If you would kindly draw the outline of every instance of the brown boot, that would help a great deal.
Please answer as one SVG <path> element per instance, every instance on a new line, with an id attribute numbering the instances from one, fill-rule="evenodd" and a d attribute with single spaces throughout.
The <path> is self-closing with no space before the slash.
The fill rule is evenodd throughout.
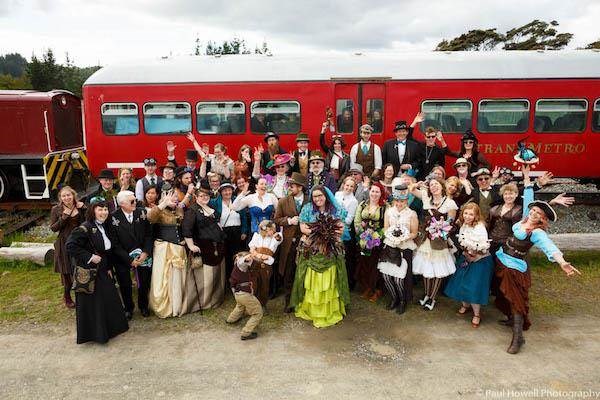
<path id="1" fill-rule="evenodd" d="M 369 301 L 375 303 L 383 294 L 383 292 L 381 290 L 377 289 L 369 299 Z"/>
<path id="2" fill-rule="evenodd" d="M 370 288 L 367 288 L 361 295 L 362 298 L 367 299 L 371 296 L 372 292 Z"/>
<path id="3" fill-rule="evenodd" d="M 72 299 L 71 296 L 70 291 L 66 290 L 65 289 L 64 296 L 64 302 L 66 307 L 70 309 L 71 309 L 75 308 L 75 304 Z"/>
<path id="4" fill-rule="evenodd" d="M 516 354 L 519 352 L 520 348 L 525 342 L 523 335 L 523 316 L 516 313 L 513 317 L 513 335 L 511 343 L 507 351 L 510 354 Z"/>

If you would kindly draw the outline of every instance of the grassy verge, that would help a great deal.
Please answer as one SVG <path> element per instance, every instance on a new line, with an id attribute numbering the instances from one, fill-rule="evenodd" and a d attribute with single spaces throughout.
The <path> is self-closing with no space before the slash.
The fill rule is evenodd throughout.
<path id="1" fill-rule="evenodd" d="M 53 267 L 40 267 L 27 262 L 12 262 L 0 261 L 0 324 L 42 324 L 58 326 L 67 326 L 74 323 L 73 311 L 65 308 L 62 302 L 62 289 L 59 275 L 53 272 Z M 600 316 L 600 309 L 596 305 L 596 290 L 600 285 L 600 252 L 570 252 L 564 256 L 582 272 L 582 276 L 568 278 L 557 265 L 549 262 L 542 256 L 534 256 L 531 261 L 533 286 L 530 295 L 532 313 L 538 316 L 560 316 L 572 313 L 584 315 Z M 133 321 L 144 329 L 164 331 L 175 331 L 184 330 L 204 323 L 226 329 L 239 329 L 239 327 L 229 327 L 224 321 L 234 306 L 234 300 L 228 295 L 224 304 L 219 308 L 177 318 L 162 320 L 155 318 L 142 319 L 138 317 Z M 353 294 L 348 316 L 358 322 L 377 323 L 378 318 L 392 315 L 384 310 L 385 299 L 380 300 L 378 304 L 374 306 Z M 261 323 L 264 329 L 273 329 L 291 326 L 302 323 L 291 314 L 283 314 L 283 296 L 269 302 L 269 312 Z M 454 313 L 456 305 L 448 299 L 442 298 L 435 313 L 423 313 L 414 306 L 405 314 L 406 321 L 419 320 L 435 320 L 444 321 L 455 318 Z M 422 294 L 422 289 L 419 285 L 415 290 L 415 296 Z"/>

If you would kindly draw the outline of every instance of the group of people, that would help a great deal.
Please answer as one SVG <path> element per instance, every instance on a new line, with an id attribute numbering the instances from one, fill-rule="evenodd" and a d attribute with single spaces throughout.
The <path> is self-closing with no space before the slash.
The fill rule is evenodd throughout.
<path id="1" fill-rule="evenodd" d="M 185 165 L 178 164 L 173 143 L 167 142 L 167 162 L 158 170 L 155 157 L 144 158 L 145 176 L 134 182 L 132 170 L 122 169 L 116 177 L 111 169 L 99 172 L 99 190 L 81 202 L 72 189 L 63 186 L 51 216 L 51 228 L 57 232 L 55 268 L 62 276 L 65 306 L 77 309 L 77 342 L 104 342 L 127 329 L 134 310 L 132 287 L 135 281 L 140 313 L 165 318 L 217 307 L 223 302 L 228 285 L 237 303 L 226 322 L 234 324 L 249 314 L 240 339 L 253 339 L 270 298 L 285 295 L 284 311 L 310 321 L 318 328 L 336 324 L 346 316 L 352 290 L 358 290 L 363 298 L 376 303 L 386 292 L 389 298 L 388 308 L 402 314 L 413 301 L 413 287 L 421 274 L 425 293 L 418 303 L 424 310 L 433 310 L 440 292 L 459 302 L 458 315 L 472 314 L 471 327 L 479 327 L 482 308 L 493 294 L 496 306 L 508 317 L 501 322 L 513 328 L 513 338 L 507 352 L 516 354 L 524 341 L 522 331 L 529 328 L 528 293 L 531 281 L 526 257 L 532 245 L 539 248 L 568 275 L 579 273 L 553 244 L 546 233 L 548 224 L 557 218 L 551 204 L 570 205 L 574 199 L 560 195 L 549 203 L 534 200 L 534 192 L 553 177 L 547 173 L 531 183 L 528 164 L 521 165 L 523 180 L 518 184 L 510 168 L 493 168 L 479 151 L 477 137 L 469 130 L 463 134 L 460 151 L 450 151 L 441 132 L 427 127 L 422 142 L 413 137 L 413 127 L 425 120 L 420 112 L 409 126 L 404 120 L 395 123 L 393 138 L 380 147 L 371 141 L 372 126 L 360 126 L 360 140 L 347 151 L 343 136 L 326 137 L 334 121 L 325 121 L 319 138 L 320 150 L 311 150 L 309 135 L 300 132 L 296 138 L 297 148 L 290 152 L 281 148 L 277 133 L 265 132 L 265 146 L 241 146 L 236 160 L 229 158 L 225 145 L 200 145 L 193 134 L 186 135 L 195 149 L 186 151 Z M 70 295 L 74 266 L 97 269 L 95 292 L 91 294 L 77 293 L 75 303 Z M 455 157 L 454 175 L 446 177 L 445 156 Z"/>

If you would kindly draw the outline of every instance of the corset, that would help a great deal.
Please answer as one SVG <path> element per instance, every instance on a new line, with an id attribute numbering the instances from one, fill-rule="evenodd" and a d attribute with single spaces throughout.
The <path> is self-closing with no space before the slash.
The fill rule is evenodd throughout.
<path id="1" fill-rule="evenodd" d="M 159 239 L 176 244 L 180 244 L 183 239 L 179 229 L 178 225 L 168 225 L 160 224 L 157 228 L 157 239 Z"/>
<path id="2" fill-rule="evenodd" d="M 513 235 L 510 236 L 502 246 L 503 252 L 508 255 L 512 256 L 519 259 L 524 259 L 528 253 L 533 244 L 530 239 L 531 235 L 530 233 L 522 240 L 517 238 Z"/>

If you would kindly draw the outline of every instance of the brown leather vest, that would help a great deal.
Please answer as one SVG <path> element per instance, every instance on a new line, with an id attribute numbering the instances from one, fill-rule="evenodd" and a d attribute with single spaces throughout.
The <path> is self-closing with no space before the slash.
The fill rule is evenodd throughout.
<path id="1" fill-rule="evenodd" d="M 510 236 L 502 246 L 503 252 L 507 254 L 516 258 L 523 259 L 526 257 L 530 249 L 533 245 L 530 239 L 532 234 L 530 232 L 525 239 L 521 240 L 517 238 L 513 235 Z"/>
<path id="2" fill-rule="evenodd" d="M 358 142 L 358 149 L 356 159 L 357 164 L 362 165 L 365 176 L 371 176 L 375 168 L 374 159 L 375 161 L 374 154 L 374 149 L 375 143 L 371 142 L 369 150 L 366 155 L 363 153 L 362 146 L 362 142 Z"/>

